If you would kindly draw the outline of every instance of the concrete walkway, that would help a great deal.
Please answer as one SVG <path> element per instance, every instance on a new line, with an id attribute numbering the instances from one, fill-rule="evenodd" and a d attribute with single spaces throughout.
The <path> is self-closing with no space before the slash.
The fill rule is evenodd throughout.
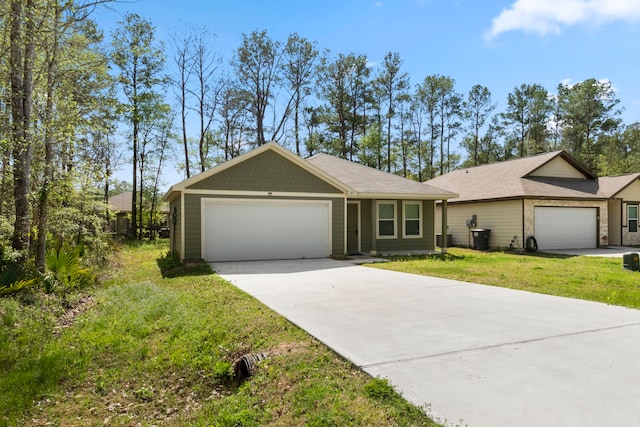
<path id="1" fill-rule="evenodd" d="M 425 408 L 433 418 L 447 425 L 467 425 L 471 427 L 560 426 L 627 426 L 640 424 L 637 408 L 640 401 L 640 311 L 601 304 L 357 266 L 345 262 L 323 259 L 308 260 L 229 263 L 217 263 L 212 266 L 220 275 L 278 312 L 372 375 L 388 378 L 409 401 Z"/>

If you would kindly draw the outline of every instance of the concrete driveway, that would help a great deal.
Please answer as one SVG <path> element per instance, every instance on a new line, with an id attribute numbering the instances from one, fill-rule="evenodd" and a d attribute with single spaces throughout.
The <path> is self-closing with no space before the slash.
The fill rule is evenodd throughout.
<path id="1" fill-rule="evenodd" d="M 637 408 L 640 401 L 640 311 L 577 300 L 376 269 L 328 259 L 310 260 L 228 263 L 217 263 L 212 266 L 221 276 L 260 300 L 372 375 L 388 378 L 409 401 L 425 408 L 433 418 L 447 425 L 467 425 L 471 427 L 558 426 L 624 426 L 640 424 Z"/>
<path id="2" fill-rule="evenodd" d="M 640 248 L 620 246 L 607 246 L 593 249 L 562 249 L 543 251 L 545 252 L 557 254 L 573 256 L 606 257 L 622 258 L 625 252 L 640 252 Z"/>

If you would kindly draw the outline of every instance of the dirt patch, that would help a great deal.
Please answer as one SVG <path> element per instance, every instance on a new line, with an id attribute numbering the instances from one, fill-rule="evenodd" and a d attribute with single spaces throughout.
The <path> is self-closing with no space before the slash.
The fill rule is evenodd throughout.
<path id="1" fill-rule="evenodd" d="M 91 296 L 86 296 L 78 300 L 76 304 L 68 309 L 59 317 L 57 322 L 54 328 L 54 334 L 58 335 L 67 328 L 71 326 L 75 321 L 77 317 L 91 308 L 96 305 L 95 299 Z"/>
<path id="2" fill-rule="evenodd" d="M 288 343 L 283 343 L 273 348 L 268 349 L 268 350 L 264 352 L 271 356 L 275 356 L 298 352 L 308 348 L 309 344 L 304 342 L 286 342 Z"/>

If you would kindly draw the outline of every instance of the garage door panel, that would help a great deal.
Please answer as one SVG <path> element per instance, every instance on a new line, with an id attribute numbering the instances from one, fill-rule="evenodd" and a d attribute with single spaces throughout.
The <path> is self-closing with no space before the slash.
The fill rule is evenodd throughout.
<path id="1" fill-rule="evenodd" d="M 203 252 L 207 261 L 261 260 L 274 259 L 286 259 L 326 257 L 330 255 L 330 210 L 331 205 L 329 201 L 291 201 L 223 200 L 205 202 L 205 217 L 203 234 L 204 244 Z"/>
<path id="2" fill-rule="evenodd" d="M 597 213 L 597 208 L 557 207 L 536 207 L 534 224 L 535 230 L 535 237 L 538 244 L 539 250 L 593 248 L 597 247 L 597 236 L 598 232 Z"/>

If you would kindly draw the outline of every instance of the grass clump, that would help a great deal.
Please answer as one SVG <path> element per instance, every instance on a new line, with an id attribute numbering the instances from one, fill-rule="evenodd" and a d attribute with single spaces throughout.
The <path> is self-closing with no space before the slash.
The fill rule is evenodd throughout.
<path id="1" fill-rule="evenodd" d="M 0 299 L 0 344 L 3 349 L 0 362 L 0 425 L 63 425 L 262 426 L 351 425 L 386 426 L 391 425 L 436 426 L 425 414 L 399 397 L 381 399 L 367 389 L 371 378 L 271 310 L 211 272 L 206 263 L 182 264 L 166 251 L 166 245 L 151 244 L 123 249 L 108 285 L 86 289 L 87 293 L 71 305 L 74 315 L 68 319 L 69 311 L 44 310 L 45 303 L 25 304 L 17 298 Z M 266 353 L 253 376 L 240 383 L 235 376 L 233 363 L 245 354 Z"/>
<path id="2" fill-rule="evenodd" d="M 365 384 L 364 389 L 365 393 L 370 397 L 381 401 L 392 400 L 398 396 L 395 390 L 388 381 L 387 379 L 379 378 L 373 378 Z"/>

